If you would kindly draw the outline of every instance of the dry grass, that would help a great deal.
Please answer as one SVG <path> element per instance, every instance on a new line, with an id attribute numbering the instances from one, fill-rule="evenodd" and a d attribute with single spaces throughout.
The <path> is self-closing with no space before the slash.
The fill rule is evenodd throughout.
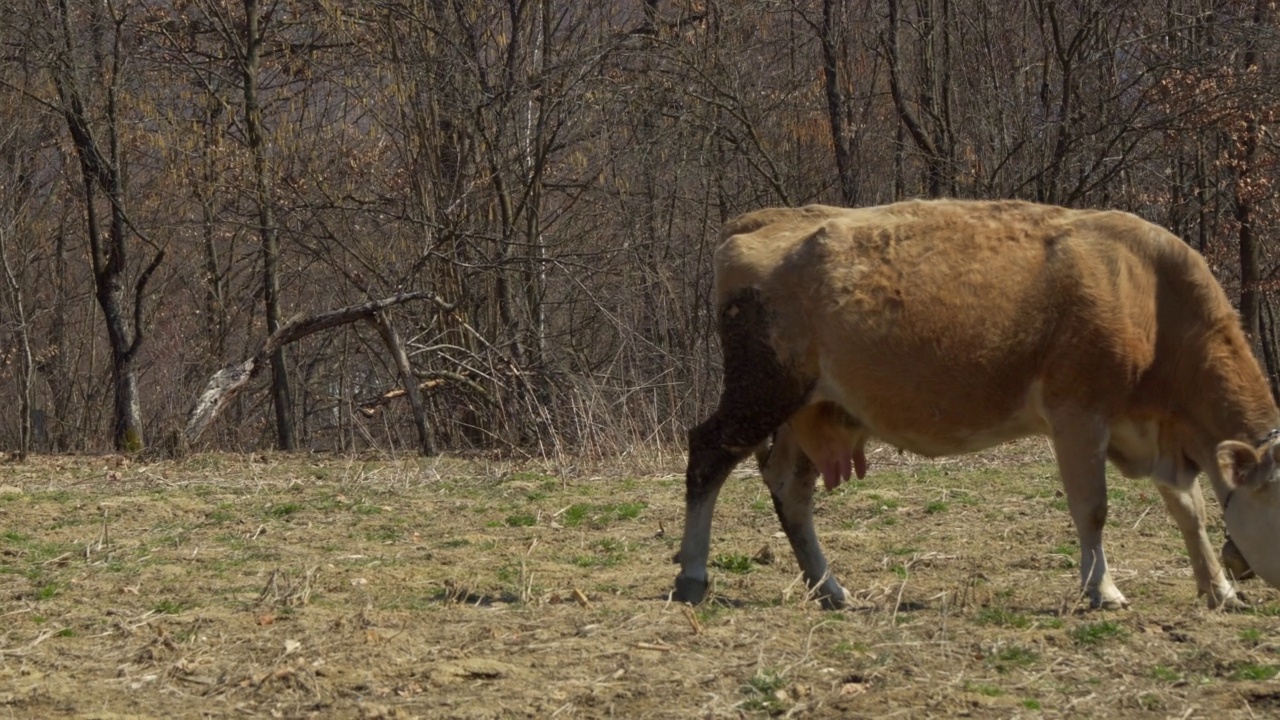
<path id="1" fill-rule="evenodd" d="M 869 478 L 820 499 L 819 522 L 829 555 L 861 609 L 828 614 L 807 600 L 762 484 L 743 471 L 729 481 L 716 515 L 714 600 L 695 609 L 666 602 L 682 520 L 681 455 L 628 458 L 609 466 L 471 461 L 208 455 L 174 463 L 138 465 L 108 458 L 43 458 L 4 469 L 0 505 L 0 711 L 14 717 L 430 717 L 953 716 L 1264 717 L 1280 711 L 1280 638 L 1275 591 L 1247 585 L 1256 610 L 1230 614 L 1207 611 L 1196 597 L 1179 537 L 1146 483 L 1114 481 L 1108 549 L 1133 610 L 1083 613 L 1077 599 L 1074 537 L 1044 443 L 1027 443 L 959 460 L 933 463 L 876 449 Z"/>

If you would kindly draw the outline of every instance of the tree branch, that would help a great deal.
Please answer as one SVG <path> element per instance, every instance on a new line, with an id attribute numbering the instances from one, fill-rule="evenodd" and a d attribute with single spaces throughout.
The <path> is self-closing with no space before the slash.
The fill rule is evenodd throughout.
<path id="1" fill-rule="evenodd" d="M 357 305 L 348 306 L 313 315 L 297 317 L 286 323 L 264 341 L 262 345 L 252 357 L 223 369 L 212 376 L 189 414 L 184 434 L 188 443 L 194 442 L 221 411 L 265 365 L 265 361 L 278 349 L 315 333 L 363 320 L 372 320 L 378 312 L 393 306 L 417 300 L 429 300 L 442 310 L 449 311 L 454 307 L 431 292 L 417 291 L 398 295 Z"/>
<path id="2" fill-rule="evenodd" d="M 131 360 L 136 354 L 141 344 L 144 333 L 143 312 L 145 289 L 151 277 L 165 257 L 165 249 L 160 249 L 140 275 L 135 284 L 134 311 L 134 337 L 125 353 L 126 359 Z"/>

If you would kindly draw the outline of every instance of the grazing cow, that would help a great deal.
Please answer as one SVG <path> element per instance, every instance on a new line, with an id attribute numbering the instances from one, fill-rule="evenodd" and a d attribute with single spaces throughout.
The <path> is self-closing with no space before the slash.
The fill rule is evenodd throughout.
<path id="1" fill-rule="evenodd" d="M 866 471 L 865 443 L 871 437 L 927 457 L 966 453 L 1032 434 L 1050 437 L 1081 550 L 1081 583 L 1092 607 L 1119 608 L 1128 603 L 1111 578 L 1101 540 L 1107 509 L 1105 462 L 1109 458 L 1126 477 L 1150 476 L 1186 542 L 1198 590 L 1213 608 L 1241 604 L 1210 545 L 1198 475 L 1204 469 L 1223 508 L 1230 539 L 1223 556 L 1238 578 L 1252 571 L 1274 586 L 1280 584 L 1280 490 L 1276 481 L 1280 414 L 1228 300 L 1202 258 L 1169 232 L 1124 212 L 1073 210 L 1026 202 L 912 201 L 861 210 L 818 206 L 752 212 L 728 222 L 715 255 L 715 296 L 724 360 L 724 390 L 714 415 L 689 432 L 686 520 L 673 598 L 697 604 L 705 597 L 712 512 L 729 470 L 755 450 L 776 511 L 810 588 L 826 607 L 843 607 L 846 593 L 828 569 L 812 522 L 813 491 L 818 474 L 828 489 Z"/>

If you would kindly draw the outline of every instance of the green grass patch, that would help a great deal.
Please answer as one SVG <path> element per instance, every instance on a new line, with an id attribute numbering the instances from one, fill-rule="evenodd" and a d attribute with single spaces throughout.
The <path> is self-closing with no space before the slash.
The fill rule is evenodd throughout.
<path id="1" fill-rule="evenodd" d="M 1270 604 L 1255 607 L 1250 610 L 1251 613 L 1260 617 L 1273 618 L 1280 617 L 1280 604 Z"/>
<path id="2" fill-rule="evenodd" d="M 60 583 L 50 582 L 42 585 L 38 588 L 35 594 L 35 599 L 41 601 L 46 601 L 52 599 L 60 594 L 62 587 Z"/>
<path id="3" fill-rule="evenodd" d="M 394 524 L 383 524 L 376 527 L 369 529 L 364 532 L 365 539 L 371 542 L 389 543 L 401 540 L 406 534 L 404 528 Z"/>
<path id="4" fill-rule="evenodd" d="M 566 527 L 578 527 L 588 515 L 590 508 L 587 504 L 576 503 L 570 506 L 561 513 L 561 524 Z"/>
<path id="5" fill-rule="evenodd" d="M 579 527 L 585 523 L 596 529 L 601 529 L 617 521 L 630 520 L 636 519 L 648 505 L 642 502 L 627 502 L 626 503 L 595 505 L 576 503 L 565 509 L 560 515 L 559 523 L 565 527 Z"/>
<path id="6" fill-rule="evenodd" d="M 283 519 L 298 513 L 303 509 L 299 503 L 293 502 L 285 502 L 270 506 L 265 513 L 266 517 L 277 519 Z"/>
<path id="7" fill-rule="evenodd" d="M 751 572 L 753 565 L 753 561 L 749 556 L 741 554 L 734 553 L 732 554 L 721 554 L 712 559 L 711 566 L 729 573 L 743 574 Z"/>
<path id="8" fill-rule="evenodd" d="M 153 611 L 159 614 L 167 614 L 172 615 L 181 613 L 186 608 L 185 604 L 179 601 L 170 599 L 162 599 L 153 606 Z"/>
<path id="9" fill-rule="evenodd" d="M 871 505 L 868 509 L 871 515 L 876 516 L 898 509 L 901 503 L 896 499 L 886 497 L 874 492 L 870 492 L 863 495 L 867 500 L 871 501 Z"/>
<path id="10" fill-rule="evenodd" d="M 978 624 L 1023 629 L 1029 628 L 1033 622 L 1026 615 L 1003 608 L 993 607 L 986 607 L 979 611 L 975 619 Z"/>
<path id="11" fill-rule="evenodd" d="M 1078 552 L 1078 547 L 1073 543 L 1067 542 L 1069 543 L 1062 543 L 1050 550 L 1050 554 L 1061 555 L 1074 559 Z"/>
<path id="12" fill-rule="evenodd" d="M 787 700 L 784 691 L 788 683 L 780 673 L 769 670 L 760 670 L 752 677 L 743 688 L 743 692 L 747 697 L 742 706 L 746 710 L 750 712 L 762 712 L 771 714 L 778 714 L 784 712 L 787 706 Z"/>
<path id="13" fill-rule="evenodd" d="M 1243 642 L 1250 645 L 1256 645 L 1260 643 L 1262 639 L 1262 631 L 1256 628 L 1247 628 L 1239 632 L 1239 639 Z"/>
<path id="14" fill-rule="evenodd" d="M 516 582 L 519 578 L 520 574 L 520 569 L 518 565 L 509 563 L 503 565 L 497 569 L 496 574 L 497 578 L 501 583 L 508 584 Z"/>
<path id="15" fill-rule="evenodd" d="M 1074 641 L 1079 644 L 1089 646 L 1095 646 L 1110 640 L 1120 639 L 1126 636 L 1127 632 L 1122 625 L 1116 622 L 1107 620 L 1086 624 L 1071 630 L 1070 635 Z"/>
<path id="16" fill-rule="evenodd" d="M 34 501 L 38 502 L 45 501 L 49 501 L 64 504 L 73 501 L 76 495 L 67 490 L 54 490 L 50 491 L 32 493 L 30 497 Z"/>
<path id="17" fill-rule="evenodd" d="M 614 567 L 620 564 L 622 560 L 622 556 L 603 553 L 597 553 L 595 554 L 586 554 L 574 556 L 571 561 L 575 566 L 585 568 Z"/>
<path id="18" fill-rule="evenodd" d="M 1249 681 L 1262 682 L 1272 680 L 1280 671 L 1280 666 L 1268 664 L 1243 663 L 1236 666 L 1228 676 L 1231 681 Z"/>
<path id="19" fill-rule="evenodd" d="M 1016 645 L 1011 645 L 998 649 L 991 657 L 991 662 L 999 672 L 1006 672 L 1013 669 L 1029 667 L 1037 663 L 1040 658 L 1038 653 L 1027 647 Z"/>
<path id="20" fill-rule="evenodd" d="M 630 520 L 637 519 L 641 513 L 648 505 L 642 502 L 627 502 L 609 506 L 604 509 L 615 518 L 619 520 Z"/>
<path id="21" fill-rule="evenodd" d="M 544 485 L 549 484 L 559 484 L 559 481 L 554 476 L 544 473 L 533 471 L 519 471 L 508 474 L 500 482 L 510 482 L 535 483 Z"/>
<path id="22" fill-rule="evenodd" d="M 622 563 L 628 548 L 624 542 L 611 538 L 605 538 L 595 544 L 593 554 L 575 556 L 572 560 L 573 564 L 580 567 L 613 567 Z"/>
<path id="23" fill-rule="evenodd" d="M 1005 694 L 1001 688 L 980 683 L 966 682 L 963 688 L 969 692 L 987 697 L 999 697 Z"/>
<path id="24" fill-rule="evenodd" d="M 536 516 L 529 514 L 515 514 L 507 516 L 504 520 L 504 524 L 509 527 L 530 527 L 536 525 Z"/>
<path id="25" fill-rule="evenodd" d="M 237 517 L 233 510 L 233 506 L 229 503 L 221 503 L 214 509 L 207 512 L 205 518 L 208 523 L 223 524 L 233 522 Z"/>

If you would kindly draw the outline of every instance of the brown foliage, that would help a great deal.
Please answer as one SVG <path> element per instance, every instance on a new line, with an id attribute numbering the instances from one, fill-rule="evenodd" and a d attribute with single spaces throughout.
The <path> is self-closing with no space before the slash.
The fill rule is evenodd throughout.
<path id="1" fill-rule="evenodd" d="M 260 9 L 256 124 L 246 115 L 244 4 L 202 0 L 113 3 L 117 24 L 73 15 L 80 64 L 67 65 L 43 2 L 18 0 L 0 27 L 0 114 L 0 234 L 11 271 L 0 310 L 0 385 L 27 400 L 0 421 L 0 445 L 41 451 L 106 449 L 112 441 L 109 341 L 94 305 L 79 169 L 58 102 L 56 74 L 69 72 L 87 87 L 84 118 L 95 129 L 114 123 L 131 248 L 119 279 L 130 292 L 160 247 L 167 254 L 147 285 L 138 324 L 147 331 L 135 365 L 147 436 L 177 432 L 204 383 L 219 367 L 254 354 L 275 327 L 265 310 L 263 238 L 278 240 L 279 317 L 314 315 L 402 292 L 433 292 L 455 306 L 392 310 L 440 447 L 612 452 L 638 443 L 677 441 L 716 398 L 718 352 L 709 323 L 709 254 L 724 219 L 761 206 L 821 202 L 865 205 L 925 194 L 1027 199 L 1130 210 L 1172 229 L 1213 261 L 1276 375 L 1271 303 L 1280 263 L 1271 238 L 1278 219 L 1274 13 L 1267 3 L 995 3 L 988 0 L 930 0 L 886 6 L 867 0 L 773 2 L 620 2 L 274 3 Z M 405 385 L 375 326 L 357 322 L 301 339 L 283 360 L 293 385 L 287 409 L 302 448 L 414 447 L 421 441 L 407 403 L 391 402 L 373 416 L 360 409 Z M 234 399 L 200 442 L 227 449 L 273 445 L 276 422 L 263 391 Z M 117 40 L 122 61 L 112 74 L 107 52 Z"/>

